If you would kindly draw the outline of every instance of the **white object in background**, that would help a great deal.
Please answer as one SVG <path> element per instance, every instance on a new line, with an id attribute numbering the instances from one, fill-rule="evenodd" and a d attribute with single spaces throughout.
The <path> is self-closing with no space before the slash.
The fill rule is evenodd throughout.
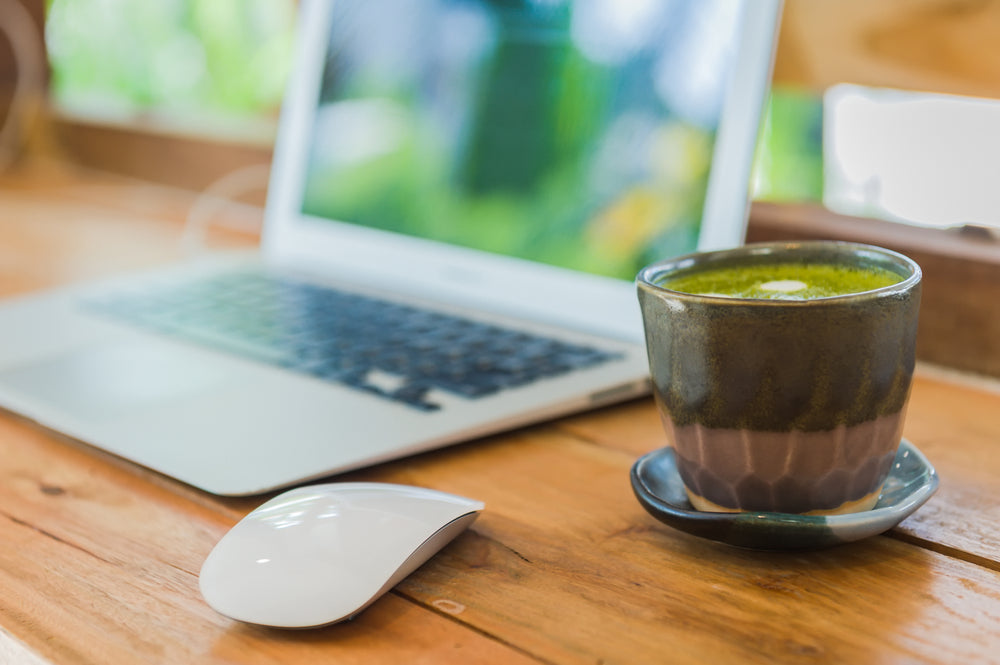
<path id="1" fill-rule="evenodd" d="M 1000 101 L 967 97 L 873 88 L 844 84 L 831 87 L 824 96 L 824 204 L 832 210 L 851 215 L 877 217 L 929 226 L 948 227 L 968 224 L 1000 227 Z"/>

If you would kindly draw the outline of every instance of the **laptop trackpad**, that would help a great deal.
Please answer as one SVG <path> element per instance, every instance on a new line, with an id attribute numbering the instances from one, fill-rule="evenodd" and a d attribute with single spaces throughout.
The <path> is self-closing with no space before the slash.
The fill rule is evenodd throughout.
<path id="1" fill-rule="evenodd" d="M 223 369 L 206 362 L 198 354 L 155 342 L 126 342 L 87 347 L 41 361 L 0 372 L 0 382 L 48 412 L 52 410 L 86 421 L 113 419 L 166 403 L 194 398 L 226 382 L 230 375 Z"/>

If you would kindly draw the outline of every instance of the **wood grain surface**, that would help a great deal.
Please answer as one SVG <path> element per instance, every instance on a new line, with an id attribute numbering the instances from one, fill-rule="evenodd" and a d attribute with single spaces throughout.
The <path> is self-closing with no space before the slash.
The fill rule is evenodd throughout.
<path id="1" fill-rule="evenodd" d="M 672 530 L 646 514 L 632 495 L 627 473 L 637 456 L 666 444 L 653 402 L 642 399 L 348 474 L 339 478 L 418 484 L 482 499 L 487 509 L 472 527 L 355 620 L 316 631 L 278 631 L 238 624 L 215 613 L 201 600 L 196 581 L 202 560 L 227 529 L 267 497 L 223 500 L 44 430 L 10 413 L 0 415 L 0 662 L 61 665 L 161 663 L 543 663 L 945 663 L 1000 662 L 1000 392 L 995 383 L 920 366 L 904 434 L 925 452 L 941 473 L 941 491 L 923 508 L 887 535 L 819 552 L 776 554 L 733 549 Z M 177 243 L 192 195 L 48 166 L 0 178 L 0 294 L 9 295 L 177 259 L 183 255 Z M 248 234 L 223 233 L 214 239 L 218 246 L 246 246 L 255 240 Z"/>

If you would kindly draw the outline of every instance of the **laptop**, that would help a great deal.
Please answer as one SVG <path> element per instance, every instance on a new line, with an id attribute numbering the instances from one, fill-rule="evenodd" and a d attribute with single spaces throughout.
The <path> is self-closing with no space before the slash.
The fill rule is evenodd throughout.
<path id="1" fill-rule="evenodd" d="M 0 405 L 61 433 L 211 493 L 234 496 L 259 494 L 648 393 L 648 368 L 633 280 L 641 265 L 669 256 L 743 242 L 750 168 L 770 68 L 779 4 L 768 0 L 679 0 L 624 3 L 614 0 L 495 2 L 474 0 L 339 0 L 302 2 L 297 61 L 282 109 L 259 253 L 214 255 L 171 268 L 9 300 L 0 306 Z"/>

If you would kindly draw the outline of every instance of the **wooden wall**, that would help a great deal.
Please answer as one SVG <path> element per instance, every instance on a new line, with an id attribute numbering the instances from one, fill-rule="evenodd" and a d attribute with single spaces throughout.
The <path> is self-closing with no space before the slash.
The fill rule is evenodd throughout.
<path id="1" fill-rule="evenodd" d="M 775 65 L 775 83 L 793 85 L 819 91 L 837 82 L 845 82 L 967 95 L 1000 98 L 1000 0 L 786 0 Z"/>

